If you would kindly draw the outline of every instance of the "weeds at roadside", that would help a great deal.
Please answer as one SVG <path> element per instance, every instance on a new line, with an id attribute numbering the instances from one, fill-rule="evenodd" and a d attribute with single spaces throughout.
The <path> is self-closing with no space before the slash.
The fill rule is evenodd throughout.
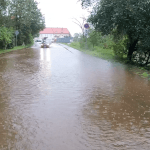
<path id="1" fill-rule="evenodd" d="M 150 76 L 149 75 L 147 72 L 144 72 L 142 75 L 142 77 L 146 78 Z"/>

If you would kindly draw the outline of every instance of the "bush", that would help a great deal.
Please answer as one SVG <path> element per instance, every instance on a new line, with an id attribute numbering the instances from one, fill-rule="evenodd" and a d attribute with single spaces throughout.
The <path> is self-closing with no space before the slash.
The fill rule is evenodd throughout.
<path id="1" fill-rule="evenodd" d="M 114 53 L 116 56 L 123 58 L 123 56 L 125 53 L 126 49 L 123 44 L 123 41 L 121 40 L 117 43 L 113 43 L 112 46 Z"/>
<path id="2" fill-rule="evenodd" d="M 7 45 L 13 42 L 13 40 L 12 42 L 14 32 L 12 28 L 7 28 L 3 26 L 1 27 L 0 28 L 0 44 L 2 49 L 5 49 L 9 46 Z"/>
<path id="3" fill-rule="evenodd" d="M 112 48 L 115 55 L 116 56 L 120 58 L 123 58 L 124 55 L 127 54 L 127 49 L 128 45 L 127 47 L 128 39 L 126 35 L 125 37 L 122 33 L 121 35 L 120 33 L 117 29 L 113 29 L 111 33 L 111 38 L 112 36 L 111 40 L 112 38 L 112 43 L 110 45 L 111 49 Z"/>

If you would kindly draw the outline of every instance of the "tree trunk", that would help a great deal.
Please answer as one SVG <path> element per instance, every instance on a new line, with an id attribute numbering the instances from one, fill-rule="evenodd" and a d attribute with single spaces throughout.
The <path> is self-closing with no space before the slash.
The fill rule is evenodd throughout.
<path id="1" fill-rule="evenodd" d="M 130 62 L 132 58 L 132 55 L 134 51 L 132 48 L 133 47 L 129 47 L 128 53 L 127 57 Z"/>
<path id="2" fill-rule="evenodd" d="M 131 61 L 133 52 L 137 50 L 136 45 L 138 41 L 138 39 L 136 40 L 132 43 L 131 42 L 128 50 L 128 52 L 127 57 L 129 61 Z"/>

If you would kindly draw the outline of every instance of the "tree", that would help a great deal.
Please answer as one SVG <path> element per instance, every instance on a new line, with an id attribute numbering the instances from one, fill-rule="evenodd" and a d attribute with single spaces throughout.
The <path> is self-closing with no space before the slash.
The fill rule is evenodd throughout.
<path id="1" fill-rule="evenodd" d="M 7 0 L 0 0 L 0 26 L 3 25 L 4 25 L 5 18 L 7 5 Z"/>
<path id="2" fill-rule="evenodd" d="M 19 31 L 18 40 L 17 39 L 18 44 L 16 45 L 22 45 L 23 41 L 26 44 L 30 44 L 33 42 L 33 38 L 39 33 L 39 31 L 44 29 L 45 27 L 45 19 L 41 13 L 37 6 L 38 4 L 36 1 L 32 0 L 0 0 L 0 22 L 1 34 L 3 34 L 4 35 L 0 35 L 1 37 L 0 46 L 4 44 L 5 46 L 4 45 L 5 49 L 10 41 L 9 34 L 12 30 L 9 29 L 12 28 L 13 28 L 14 31 L 17 30 Z M 11 43 L 14 43 L 12 42 L 14 38 L 12 36 L 11 39 Z M 8 45 L 12 48 L 11 44 Z"/>
<path id="3" fill-rule="evenodd" d="M 97 4 L 100 0 L 77 0 L 82 2 L 81 3 L 81 4 L 83 8 L 87 8 L 96 6 Z"/>
<path id="4" fill-rule="evenodd" d="M 41 13 L 37 6 L 38 4 L 36 1 L 32 0 L 12 0 L 14 1 L 10 1 L 8 8 L 8 14 L 9 20 L 6 24 L 6 26 L 13 26 L 14 29 L 19 31 L 18 40 L 17 39 L 18 45 L 22 45 L 23 41 L 26 44 L 30 44 L 29 40 L 32 36 L 34 38 L 39 32 L 39 31 L 44 29 L 45 27 L 45 19 Z"/>
<path id="5" fill-rule="evenodd" d="M 116 36 L 122 37 L 127 36 L 128 40 L 127 48 L 128 50 L 127 56 L 129 61 L 131 61 L 132 56 L 133 52 L 137 50 L 140 46 L 138 43 L 140 40 L 142 44 L 146 49 L 150 49 L 150 44 L 149 46 L 150 40 L 150 1 L 148 0 L 101 0 L 94 8 L 92 13 L 88 20 L 90 22 L 94 25 L 95 29 L 102 32 L 102 34 L 106 35 L 110 34 L 114 30 L 118 31 L 117 32 Z M 82 0 L 83 2 L 86 0 Z"/>

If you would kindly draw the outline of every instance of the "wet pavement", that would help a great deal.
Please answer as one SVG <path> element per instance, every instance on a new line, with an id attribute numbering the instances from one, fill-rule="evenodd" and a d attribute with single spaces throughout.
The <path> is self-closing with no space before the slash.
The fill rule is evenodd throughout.
<path id="1" fill-rule="evenodd" d="M 86 150 L 150 150 L 150 82 L 140 77 L 130 70 L 129 66 L 122 65 L 118 63 L 112 63 L 105 60 L 87 55 L 79 51 L 64 45 L 52 44 L 50 48 L 44 49 L 35 47 L 31 48 L 12 52 L 0 55 L 0 150 Z"/>

